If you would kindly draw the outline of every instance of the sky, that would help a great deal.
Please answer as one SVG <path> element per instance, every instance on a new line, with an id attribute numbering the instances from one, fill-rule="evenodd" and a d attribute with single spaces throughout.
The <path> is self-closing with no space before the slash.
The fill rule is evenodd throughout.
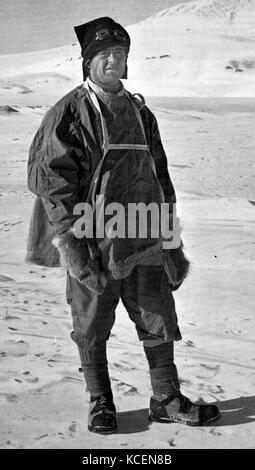
<path id="1" fill-rule="evenodd" d="M 136 23 L 144 19 L 181 1 L 182 0 L 0 0 L 0 54 L 6 54 L 24 52 L 46 49 L 57 47 L 76 42 L 76 38 L 73 31 L 73 26 L 80 24 L 100 16 L 110 16 L 125 26 Z"/>

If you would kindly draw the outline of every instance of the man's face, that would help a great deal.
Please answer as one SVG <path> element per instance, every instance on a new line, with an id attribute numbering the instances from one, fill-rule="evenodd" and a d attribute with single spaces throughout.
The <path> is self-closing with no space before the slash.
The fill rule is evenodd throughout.
<path id="1" fill-rule="evenodd" d="M 110 88 L 114 88 L 119 85 L 119 80 L 122 76 L 124 72 L 126 63 L 127 55 L 125 48 L 121 46 L 115 46 L 104 49 L 96 54 L 90 62 L 90 78 L 96 83 L 103 87 Z"/>

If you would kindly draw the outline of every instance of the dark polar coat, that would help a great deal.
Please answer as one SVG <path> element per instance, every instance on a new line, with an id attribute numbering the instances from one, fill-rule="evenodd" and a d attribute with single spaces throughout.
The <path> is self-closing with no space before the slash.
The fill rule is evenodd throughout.
<path id="1" fill-rule="evenodd" d="M 57 236 L 62 236 L 70 230 L 78 216 L 73 214 L 74 207 L 77 203 L 86 201 L 95 170 L 102 156 L 102 132 L 100 116 L 93 104 L 87 90 L 81 84 L 64 97 L 47 112 L 35 136 L 30 148 L 28 164 L 28 188 L 37 196 L 34 206 L 30 224 L 26 261 L 47 266 L 60 266 L 59 250 L 52 243 L 52 239 Z M 136 98 L 129 94 L 130 98 L 139 109 L 149 149 L 155 164 L 157 177 L 164 192 L 165 201 L 171 203 L 176 202 L 175 192 L 167 168 L 167 159 L 162 144 L 156 119 L 146 105 L 141 106 Z M 136 264 L 156 264 L 148 258 L 146 263 L 139 263 L 139 255 L 129 269 L 125 271 L 126 262 L 130 255 L 130 245 L 126 244 L 116 250 L 117 255 L 120 259 L 115 259 L 108 263 L 108 270 L 114 272 L 114 279 L 126 277 Z M 134 176 L 148 181 L 149 173 L 151 179 L 151 169 L 148 162 L 147 168 L 143 165 L 138 165 L 131 177 L 129 172 L 123 171 L 120 185 L 124 187 L 134 182 Z M 187 264 L 185 260 L 183 265 L 183 254 L 175 250 L 165 250 L 171 272 L 173 267 L 173 258 L 177 258 L 177 265 L 181 264 L 182 273 L 177 274 L 182 281 L 187 273 Z M 132 250 L 136 251 L 141 254 L 143 258 L 148 246 L 141 246 L 141 241 L 132 239 Z M 144 184 L 144 201 L 150 202 L 150 185 Z M 126 254 L 124 248 L 128 246 Z"/>

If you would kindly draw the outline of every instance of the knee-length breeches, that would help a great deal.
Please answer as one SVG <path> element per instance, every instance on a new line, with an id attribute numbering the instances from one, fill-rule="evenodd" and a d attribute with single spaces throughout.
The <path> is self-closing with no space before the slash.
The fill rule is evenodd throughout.
<path id="1" fill-rule="evenodd" d="M 70 334 L 76 344 L 87 352 L 86 362 L 93 363 L 100 361 L 102 347 L 104 347 L 109 336 L 115 320 L 115 311 L 118 303 L 121 299 L 131 319 L 134 323 L 140 340 L 162 340 L 168 342 L 182 339 L 178 325 L 174 299 L 170 289 L 166 275 L 162 266 L 136 266 L 128 277 L 119 281 L 114 280 L 108 281 L 103 294 L 99 295 L 89 290 L 75 278 L 67 272 L 66 298 L 71 307 L 74 331 Z"/>

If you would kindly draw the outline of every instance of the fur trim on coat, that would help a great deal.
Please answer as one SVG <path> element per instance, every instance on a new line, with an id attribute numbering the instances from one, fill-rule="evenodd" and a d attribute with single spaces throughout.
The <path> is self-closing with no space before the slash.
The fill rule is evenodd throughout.
<path id="1" fill-rule="evenodd" d="M 88 245 L 87 240 L 83 238 L 81 239 L 77 238 L 71 229 L 63 234 L 53 239 L 53 243 L 59 251 L 61 265 L 67 269 L 73 277 L 77 278 L 82 283 L 89 289 L 101 295 L 107 282 L 107 278 L 100 268 L 99 263 L 99 259 L 94 248 L 94 247 Z"/>
<path id="2" fill-rule="evenodd" d="M 175 249 L 164 250 L 164 264 L 165 268 L 168 278 L 169 282 L 171 285 L 171 290 L 177 290 L 187 276 L 189 271 L 190 266 L 190 262 L 186 257 L 183 251 L 183 246 L 181 243 L 181 246 Z"/>

